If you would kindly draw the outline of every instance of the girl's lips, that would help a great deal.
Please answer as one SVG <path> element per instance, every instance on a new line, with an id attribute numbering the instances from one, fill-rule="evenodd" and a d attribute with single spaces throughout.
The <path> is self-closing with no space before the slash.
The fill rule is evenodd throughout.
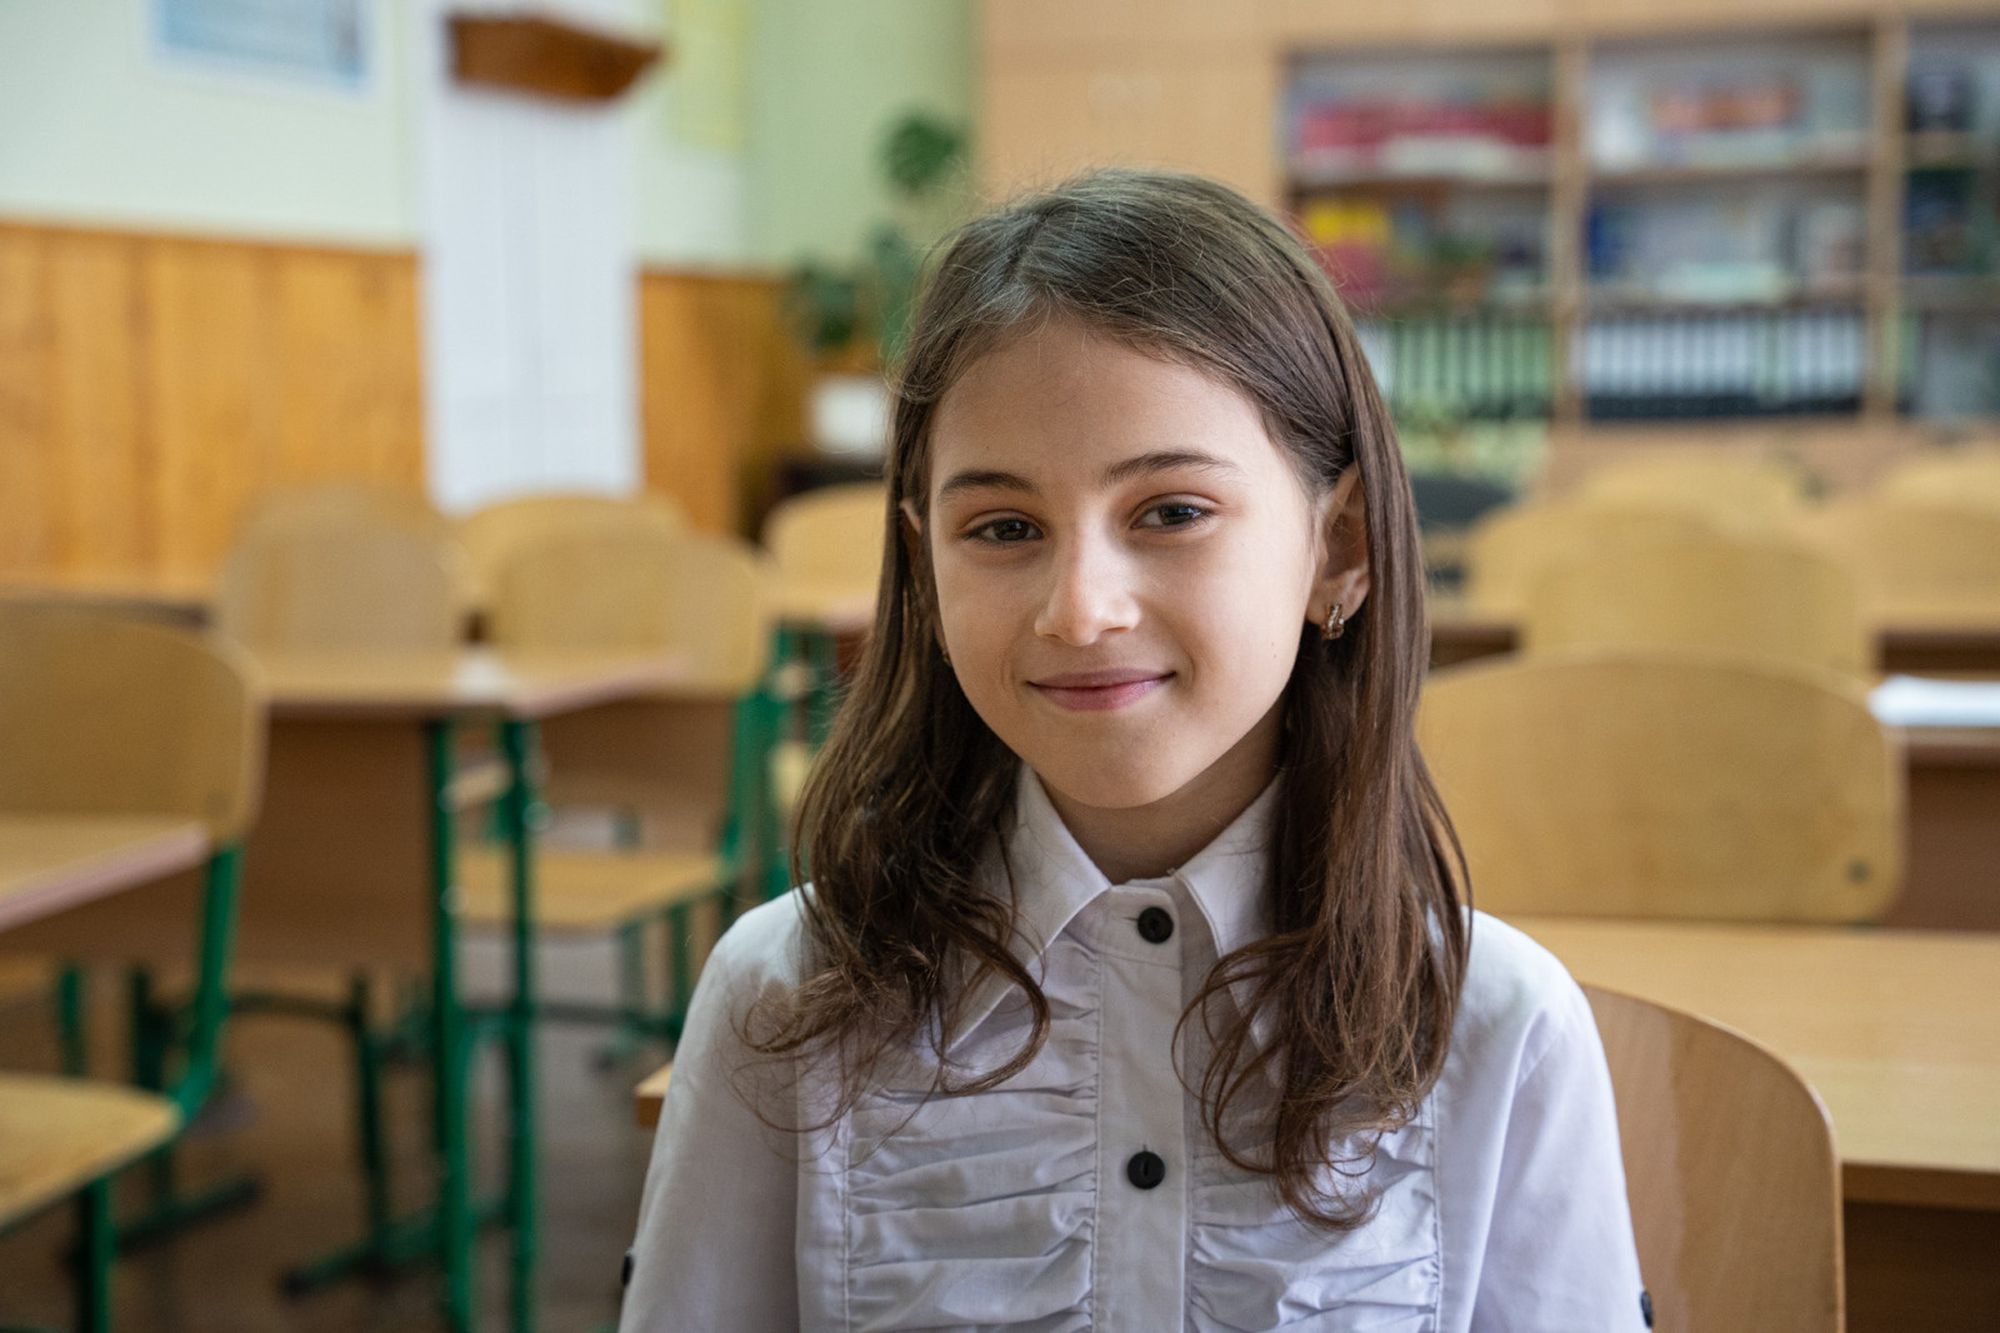
<path id="1" fill-rule="evenodd" d="M 1033 684 L 1033 688 L 1058 706 L 1075 711 L 1099 711 L 1120 708 L 1147 696 L 1166 683 L 1170 674 L 1092 687 L 1067 687 Z"/>

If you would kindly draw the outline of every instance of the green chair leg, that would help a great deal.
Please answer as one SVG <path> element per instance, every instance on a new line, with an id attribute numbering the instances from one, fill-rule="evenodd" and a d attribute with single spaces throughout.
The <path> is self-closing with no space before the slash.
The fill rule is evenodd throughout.
<path id="1" fill-rule="evenodd" d="M 77 964 L 64 964 L 59 971 L 56 983 L 56 1001 L 59 1039 L 63 1072 L 70 1077 L 84 1077 L 88 1070 L 86 973 Z"/>
<path id="2" fill-rule="evenodd" d="M 111 1211 L 111 1178 L 95 1180 L 77 1196 L 79 1253 L 75 1276 L 75 1304 L 78 1328 L 89 1333 L 107 1333 L 111 1326 L 111 1269 L 117 1248 L 117 1238 Z"/>

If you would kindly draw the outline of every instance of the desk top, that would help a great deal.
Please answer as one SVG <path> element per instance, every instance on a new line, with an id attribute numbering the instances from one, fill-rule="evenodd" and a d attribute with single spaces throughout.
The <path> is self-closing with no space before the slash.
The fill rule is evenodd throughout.
<path id="1" fill-rule="evenodd" d="M 0 575 L 0 595 L 31 598 L 53 602 L 152 613 L 191 623 L 200 623 L 209 616 L 213 595 L 213 578 L 208 574 L 183 571 L 43 571 L 30 574 Z"/>
<path id="2" fill-rule="evenodd" d="M 1785 1059 L 1819 1091 L 1834 1122 L 1848 1199 L 2000 1210 L 2000 934 L 1582 920 L 1542 917 L 1514 921 L 1559 956 L 1578 979 L 1693 1012 L 1744 1032 Z"/>
<path id="3" fill-rule="evenodd" d="M 0 931 L 193 867 L 207 855 L 209 844 L 206 830 L 198 822 L 173 816 L 141 815 L 88 815 L 0 812 Z"/>
<path id="4" fill-rule="evenodd" d="M 258 657 L 258 671 L 274 719 L 340 718 L 378 720 L 421 719 L 479 715 L 537 719 L 648 694 L 677 685 L 689 672 L 683 655 L 627 652 L 503 652 L 484 646 L 433 654 L 269 654 Z"/>

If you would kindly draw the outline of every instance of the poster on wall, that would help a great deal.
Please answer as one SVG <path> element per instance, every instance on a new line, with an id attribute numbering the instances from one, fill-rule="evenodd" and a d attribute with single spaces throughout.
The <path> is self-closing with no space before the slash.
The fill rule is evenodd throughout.
<path id="1" fill-rule="evenodd" d="M 161 62 L 210 72 L 245 75 L 260 79 L 361 93 L 369 83 L 371 35 L 368 11 L 372 0 L 152 0 L 153 45 Z"/>

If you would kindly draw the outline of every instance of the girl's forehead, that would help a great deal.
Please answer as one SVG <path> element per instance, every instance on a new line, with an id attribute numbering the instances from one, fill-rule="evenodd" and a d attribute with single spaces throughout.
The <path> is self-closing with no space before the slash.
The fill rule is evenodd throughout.
<path id="1" fill-rule="evenodd" d="M 939 400 L 929 431 L 934 485 L 943 485 L 947 471 L 1003 459 L 1057 473 L 1091 473 L 1122 457 L 1167 449 L 1223 455 L 1251 474 L 1282 461 L 1257 403 L 1228 380 L 1201 368 L 1134 347 L 1071 320 L 1053 321 L 1008 339 L 975 360 Z"/>

